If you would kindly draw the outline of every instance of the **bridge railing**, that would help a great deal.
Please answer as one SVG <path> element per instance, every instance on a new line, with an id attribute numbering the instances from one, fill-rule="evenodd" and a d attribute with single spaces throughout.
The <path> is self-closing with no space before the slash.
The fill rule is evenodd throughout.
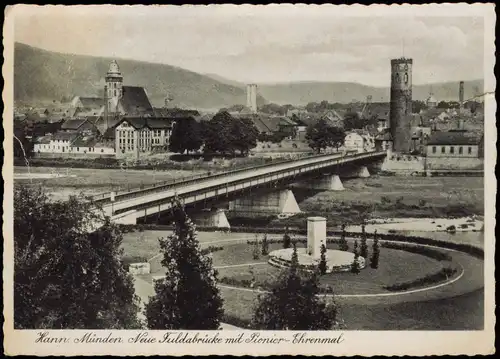
<path id="1" fill-rule="evenodd" d="M 206 187 L 198 189 L 191 190 L 187 192 L 182 194 L 182 197 L 188 193 L 191 195 L 198 195 L 202 196 L 205 192 L 226 187 L 228 185 L 235 185 L 249 181 L 248 177 L 242 179 L 230 180 L 225 183 L 221 183 Z M 312 165 L 320 167 L 318 168 L 323 168 L 325 163 L 334 160 L 338 162 L 344 160 L 344 156 L 338 158 L 332 159 L 331 158 L 319 161 L 314 163 L 315 164 L 307 163 L 302 164 L 294 169 L 281 169 L 274 172 L 289 171 L 293 170 L 293 171 L 300 174 L 303 168 L 309 167 Z M 265 173 L 259 174 L 251 178 L 250 182 L 263 178 L 276 175 L 272 172 L 274 171 L 270 171 Z M 358 158 L 365 158 L 369 155 L 378 154 L 374 151 L 372 152 L 368 152 L 357 154 L 350 158 L 354 160 Z M 151 193 L 143 191 L 139 191 L 129 196 L 128 195 L 128 199 L 133 199 Z M 160 203 L 164 202 L 164 198 L 149 202 L 144 205 L 153 205 L 153 203 Z M 219 176 L 215 176 L 210 178 L 212 180 L 216 177 L 221 177 Z M 140 207 L 141 205 L 137 206 L 131 205 L 131 207 Z M 322 157 L 320 156 L 315 156 L 315 158 Z"/>
<path id="2" fill-rule="evenodd" d="M 208 179 L 213 179 L 224 176 L 238 173 L 242 173 L 246 171 L 252 171 L 271 166 L 288 163 L 295 161 L 299 158 L 316 158 L 333 155 L 332 153 L 309 156 L 299 155 L 297 157 L 290 159 L 274 161 L 273 162 L 260 165 L 232 170 L 219 172 L 212 174 L 210 172 L 197 175 L 183 177 L 179 179 L 168 180 L 153 184 L 154 185 L 141 186 L 115 192 L 115 199 L 121 196 L 134 197 L 134 193 L 140 193 L 153 192 L 157 189 L 165 190 L 172 186 L 176 186 L 182 184 L 192 183 L 193 184 Z M 111 202 L 111 192 L 104 193 L 92 196 L 93 202 Z M 353 153 L 356 151 L 348 151 L 345 153 Z"/>

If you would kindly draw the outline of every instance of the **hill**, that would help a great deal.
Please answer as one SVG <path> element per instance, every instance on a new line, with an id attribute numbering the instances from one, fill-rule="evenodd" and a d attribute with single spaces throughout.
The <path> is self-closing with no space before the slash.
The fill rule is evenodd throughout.
<path id="1" fill-rule="evenodd" d="M 15 46 L 14 83 L 14 98 L 17 103 L 21 102 L 33 104 L 56 100 L 68 99 L 76 95 L 89 96 L 103 96 L 104 77 L 112 58 L 55 53 L 16 42 Z M 169 65 L 122 59 L 117 59 L 124 78 L 124 84 L 145 87 L 154 106 L 163 106 L 165 97 L 169 94 L 173 95 L 172 106 L 214 110 L 238 104 L 246 105 L 246 90 L 244 84 L 213 74 L 200 74 Z M 280 104 L 304 105 L 310 102 L 320 102 L 324 100 L 331 102 L 348 103 L 354 100 L 363 102 L 369 94 L 374 102 L 388 102 L 390 95 L 389 88 L 367 86 L 358 83 L 338 82 L 297 82 L 278 84 L 258 84 L 258 101 L 259 105 L 269 102 Z M 458 82 L 447 82 L 432 84 L 434 95 L 438 100 L 458 100 Z M 476 88 L 482 93 L 483 80 L 465 81 L 465 99 L 470 98 L 475 94 Z M 413 87 L 413 99 L 424 100 L 429 96 L 430 85 L 418 85 Z"/>
<path id="2" fill-rule="evenodd" d="M 376 87 L 368 86 L 356 83 L 342 82 L 298 82 L 294 83 L 272 84 L 258 84 L 258 93 L 271 102 L 281 104 L 285 104 L 304 105 L 310 102 L 320 102 L 324 100 L 331 102 L 348 103 L 354 100 L 359 101 L 365 101 L 367 96 L 371 94 L 373 102 L 388 102 L 390 99 L 390 87 Z M 445 82 L 426 85 L 413 85 L 413 100 L 424 100 L 428 97 L 431 85 L 435 98 L 439 101 L 443 100 L 448 101 L 453 100 L 458 101 L 458 82 Z M 482 80 L 464 81 L 464 93 L 465 99 L 473 97 L 477 88 L 481 94 L 484 86 Z"/>
<path id="3" fill-rule="evenodd" d="M 68 99 L 76 95 L 89 96 L 102 96 L 105 76 L 112 58 L 97 57 L 56 53 L 29 46 L 21 43 L 16 43 L 14 53 L 14 98 L 17 103 L 41 103 L 55 100 Z M 132 60 L 117 59 L 121 71 L 124 77 L 124 85 L 144 86 L 154 106 L 163 106 L 166 95 L 171 93 L 174 98 L 172 105 L 183 107 L 192 107 L 200 109 L 217 109 L 237 104 L 246 104 L 246 93 L 244 88 L 222 83 L 209 77 L 173 66 Z M 265 99 L 259 98 L 258 102 L 263 103 Z"/>

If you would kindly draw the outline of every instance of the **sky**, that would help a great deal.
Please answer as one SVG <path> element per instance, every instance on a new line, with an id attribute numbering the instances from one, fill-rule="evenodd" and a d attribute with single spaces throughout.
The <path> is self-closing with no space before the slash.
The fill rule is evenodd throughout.
<path id="1" fill-rule="evenodd" d="M 359 11 L 331 6 L 228 6 L 166 7 L 122 7 L 106 8 L 90 6 L 80 7 L 31 7 L 15 14 L 14 29 L 15 41 L 57 52 L 132 59 L 172 65 L 200 73 L 213 74 L 244 83 L 271 83 L 309 81 L 355 82 L 373 86 L 387 87 L 390 79 L 390 59 L 403 56 L 413 58 L 413 84 L 421 84 L 448 81 L 483 79 L 484 19 L 473 12 L 427 11 Z"/>

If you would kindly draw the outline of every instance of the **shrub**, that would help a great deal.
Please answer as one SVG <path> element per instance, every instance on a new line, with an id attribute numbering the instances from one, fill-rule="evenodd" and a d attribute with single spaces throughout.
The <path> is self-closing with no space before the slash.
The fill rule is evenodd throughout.
<path id="1" fill-rule="evenodd" d="M 450 261 L 453 259 L 450 255 L 428 247 L 400 244 L 384 242 L 381 247 L 388 248 L 398 250 L 402 250 L 408 252 L 418 254 L 440 261 Z"/>
<path id="2" fill-rule="evenodd" d="M 427 285 L 432 284 L 446 280 L 457 272 L 457 269 L 449 267 L 446 267 L 435 273 L 427 275 L 423 277 L 411 281 L 400 283 L 395 284 L 387 286 L 384 286 L 384 289 L 391 291 L 403 291 L 408 290 L 412 288 L 421 287 Z"/>

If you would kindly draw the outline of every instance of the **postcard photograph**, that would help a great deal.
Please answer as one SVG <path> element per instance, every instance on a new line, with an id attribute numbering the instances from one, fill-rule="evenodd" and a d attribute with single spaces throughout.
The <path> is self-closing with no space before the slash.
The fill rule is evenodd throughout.
<path id="1" fill-rule="evenodd" d="M 494 4 L 373 6 L 289 5 L 136 6 L 10 6 L 5 12 L 4 39 L 4 226 L 4 345 L 7 354 L 63 355 L 92 354 L 292 354 L 369 355 L 488 354 L 494 352 L 494 278 L 496 163 Z"/>

